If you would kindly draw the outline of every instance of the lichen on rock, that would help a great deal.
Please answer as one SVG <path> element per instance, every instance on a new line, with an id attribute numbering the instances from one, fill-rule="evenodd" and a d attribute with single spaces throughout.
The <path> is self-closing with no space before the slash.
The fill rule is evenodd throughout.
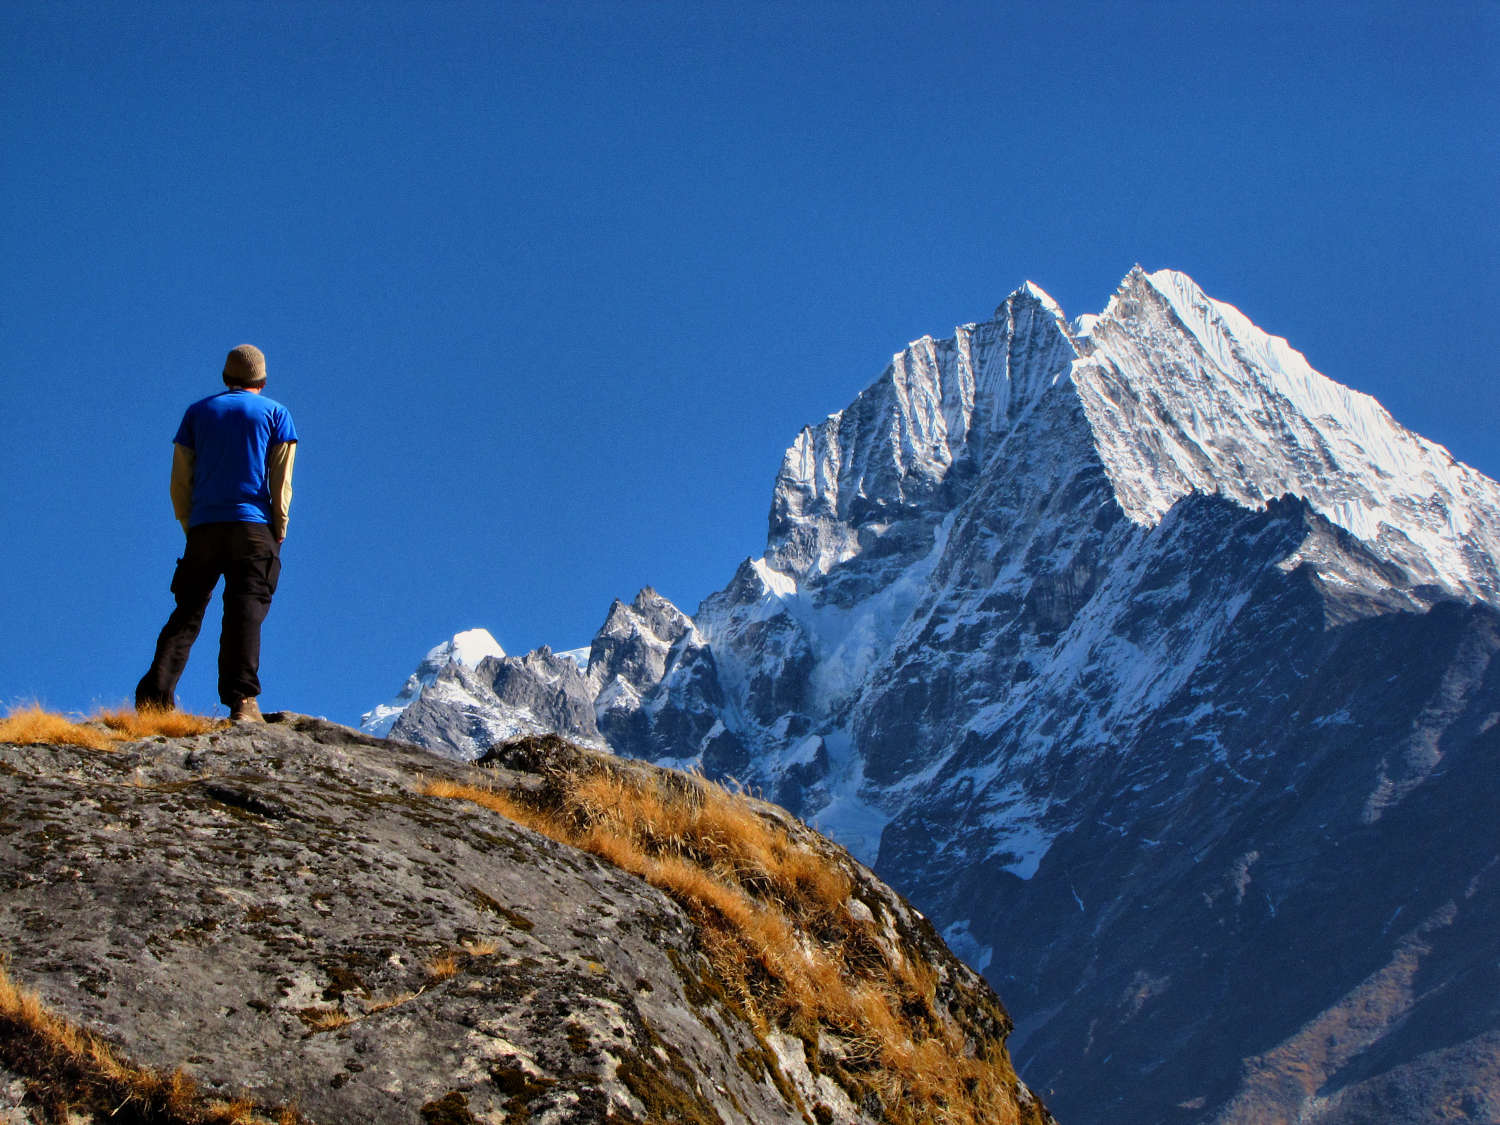
<path id="1" fill-rule="evenodd" d="M 782 1037 L 772 1040 L 716 974 L 693 913 L 633 873 L 466 802 L 426 795 L 433 780 L 539 793 L 555 774 L 558 754 L 523 753 L 481 770 L 319 720 L 284 714 L 268 724 L 126 743 L 107 753 L 74 746 L 0 746 L 0 924 L 10 976 L 62 1019 L 95 1034 L 134 1066 L 191 1080 L 200 1096 L 272 1119 L 285 1106 L 311 1122 L 788 1122 L 900 1120 L 898 1106 L 830 1105 L 838 1089 Z M 66 1103 L 70 1092 L 8 1057 L 0 1071 L 0 1120 L 47 1120 L 41 1105 Z M 933 938 L 920 951 L 960 987 L 949 1003 L 970 1003 L 969 1025 L 993 1024 L 988 1050 L 1002 1051 L 1008 1024 L 992 993 Z M 858 893 L 920 918 L 870 876 Z M 1035 1121 L 1046 1113 L 1020 1086 L 1014 1093 Z M 81 1120 L 94 1111 L 78 1097 Z"/>

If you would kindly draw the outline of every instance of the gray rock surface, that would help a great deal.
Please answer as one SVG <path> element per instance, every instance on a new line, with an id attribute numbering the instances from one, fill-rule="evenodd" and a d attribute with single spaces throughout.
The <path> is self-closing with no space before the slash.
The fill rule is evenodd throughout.
<path id="1" fill-rule="evenodd" d="M 210 1093 L 251 1096 L 262 1104 L 292 1103 L 313 1122 L 719 1122 L 726 1125 L 878 1120 L 805 1064 L 799 1040 L 771 1042 L 713 991 L 694 925 L 678 905 L 634 876 L 469 803 L 421 795 L 423 778 L 472 779 L 474 770 L 398 742 L 371 738 L 321 720 L 287 715 L 189 738 L 145 740 L 108 753 L 63 746 L 0 746 L 0 939 L 12 978 L 71 1020 L 99 1033 L 133 1062 L 164 1070 L 180 1067 Z M 861 871 L 860 894 L 882 904 L 907 947 L 932 956 L 953 1002 L 971 993 L 1000 1008 L 981 980 L 944 950 L 931 929 L 892 892 Z M 0 1071 L 0 1120 L 24 1122 L 23 1075 Z M 488 766 L 486 777 L 502 787 L 524 788 L 540 781 L 513 763 Z"/>
<path id="2" fill-rule="evenodd" d="M 27 1103 L 27 1090 L 25 1080 L 0 1063 L 0 1125 L 41 1125 L 42 1120 Z"/>

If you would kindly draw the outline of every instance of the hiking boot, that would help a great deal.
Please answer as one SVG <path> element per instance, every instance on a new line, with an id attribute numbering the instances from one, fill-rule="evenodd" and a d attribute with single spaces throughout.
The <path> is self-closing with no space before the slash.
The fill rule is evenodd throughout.
<path id="1" fill-rule="evenodd" d="M 257 699 L 253 697 L 245 697 L 236 700 L 231 707 L 230 720 L 233 722 L 264 723 L 265 720 L 259 708 Z"/>

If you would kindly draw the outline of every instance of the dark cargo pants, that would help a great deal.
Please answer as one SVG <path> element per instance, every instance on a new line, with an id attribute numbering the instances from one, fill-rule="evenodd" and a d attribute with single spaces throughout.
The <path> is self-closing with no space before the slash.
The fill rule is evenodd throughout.
<path id="1" fill-rule="evenodd" d="M 258 697 L 261 689 L 258 672 L 262 623 L 270 607 L 280 573 L 279 546 L 265 523 L 224 522 L 198 525 L 188 531 L 184 556 L 179 560 L 170 586 L 177 604 L 159 636 L 152 665 L 135 689 L 137 706 L 173 707 L 176 690 L 218 579 L 224 577 L 223 614 L 220 638 L 218 692 L 221 701 L 231 707 L 238 699 Z"/>

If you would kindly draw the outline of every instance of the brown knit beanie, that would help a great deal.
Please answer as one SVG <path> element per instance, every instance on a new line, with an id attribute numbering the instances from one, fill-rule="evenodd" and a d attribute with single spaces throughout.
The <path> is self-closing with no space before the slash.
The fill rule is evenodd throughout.
<path id="1" fill-rule="evenodd" d="M 266 383 L 266 369 L 264 354 L 253 345 L 242 344 L 229 352 L 223 372 L 223 381 L 228 385 L 234 387 L 252 387 Z"/>

